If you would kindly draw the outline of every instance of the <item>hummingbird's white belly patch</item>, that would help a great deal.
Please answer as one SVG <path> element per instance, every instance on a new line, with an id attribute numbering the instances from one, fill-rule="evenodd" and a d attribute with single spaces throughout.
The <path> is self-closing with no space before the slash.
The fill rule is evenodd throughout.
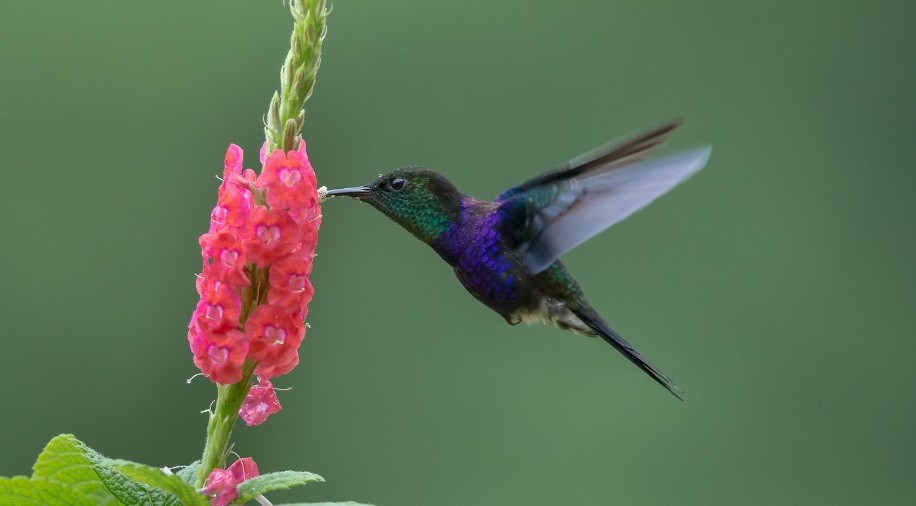
<path id="1" fill-rule="evenodd" d="M 542 298 L 541 302 L 538 308 L 533 310 L 516 312 L 513 316 L 516 320 L 529 325 L 533 324 L 544 323 L 581 335 L 590 336 L 595 337 L 597 334 L 559 300 L 551 298 Z"/>

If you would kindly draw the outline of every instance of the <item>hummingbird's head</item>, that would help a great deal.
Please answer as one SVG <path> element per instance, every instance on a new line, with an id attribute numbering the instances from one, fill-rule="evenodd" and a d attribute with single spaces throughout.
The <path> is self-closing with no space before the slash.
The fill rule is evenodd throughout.
<path id="1" fill-rule="evenodd" d="M 381 175 L 373 183 L 363 186 L 336 189 L 327 191 L 327 196 L 349 196 L 371 205 L 425 242 L 430 243 L 435 240 L 448 228 L 449 224 L 460 213 L 461 195 L 453 185 L 443 176 L 433 171 L 419 167 L 403 167 Z"/>

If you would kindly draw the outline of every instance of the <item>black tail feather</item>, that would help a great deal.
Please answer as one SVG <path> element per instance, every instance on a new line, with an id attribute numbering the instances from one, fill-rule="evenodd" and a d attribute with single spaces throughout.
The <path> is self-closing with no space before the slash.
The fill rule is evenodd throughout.
<path id="1" fill-rule="evenodd" d="M 588 311 L 570 308 L 570 310 L 609 344 L 619 351 L 634 364 L 645 372 L 677 398 L 683 402 L 685 394 L 672 379 L 662 373 L 650 363 L 625 340 L 605 323 L 593 310 Z"/>

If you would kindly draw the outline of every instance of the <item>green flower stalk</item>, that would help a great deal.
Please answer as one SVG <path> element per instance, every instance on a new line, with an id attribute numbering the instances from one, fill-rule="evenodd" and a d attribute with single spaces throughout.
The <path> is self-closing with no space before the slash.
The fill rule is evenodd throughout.
<path id="1" fill-rule="evenodd" d="M 324 0 L 290 0 L 290 9 L 294 22 L 289 51 L 281 70 L 281 84 L 279 92 L 275 92 L 271 100 L 265 123 L 265 134 L 268 145 L 268 152 L 277 149 L 290 151 L 298 147 L 299 137 L 304 119 L 303 107 L 313 91 L 317 72 L 320 66 L 322 43 L 327 31 L 326 20 L 329 13 Z"/>
<path id="2" fill-rule="evenodd" d="M 197 474 L 196 489 L 202 489 L 213 469 L 225 467 L 226 461 L 231 449 L 227 444 L 238 415 L 239 410 L 251 387 L 251 379 L 254 368 L 253 361 L 247 360 L 244 367 L 242 380 L 237 383 L 229 385 L 217 385 L 217 400 L 209 419 L 207 430 L 207 440 L 205 448 Z"/>

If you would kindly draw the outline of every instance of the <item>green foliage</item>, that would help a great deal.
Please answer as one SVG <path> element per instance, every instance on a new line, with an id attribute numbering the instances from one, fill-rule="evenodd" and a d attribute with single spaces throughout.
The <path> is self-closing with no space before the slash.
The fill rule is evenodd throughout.
<path id="1" fill-rule="evenodd" d="M 91 449 L 72 435 L 65 434 L 53 438 L 38 457 L 31 477 L 19 476 L 11 478 L 0 477 L 0 504 L 23 504 L 39 506 L 101 505 L 110 506 L 122 505 L 207 506 L 210 501 L 193 487 L 201 461 L 196 461 L 172 474 L 157 468 L 128 461 L 108 458 Z M 315 482 L 325 482 L 322 477 L 314 473 L 293 471 L 281 471 L 257 476 L 238 485 L 239 498 L 233 504 L 241 504 L 267 492 L 286 489 Z M 329 506 L 333 505 L 372 506 L 354 502 L 326 502 L 322 503 L 299 503 L 290 506 Z"/>
<path id="2" fill-rule="evenodd" d="M 11 478 L 0 478 L 0 504 L 23 504 L 52 506 L 85 505 L 91 505 L 98 504 L 92 496 L 83 493 L 65 484 L 41 478 L 30 478 L 22 476 L 18 476 Z"/>
<path id="3" fill-rule="evenodd" d="M 102 470 L 105 458 L 88 448 L 81 442 L 71 435 L 60 435 L 51 440 L 39 456 L 33 467 L 33 480 L 39 478 L 64 485 L 92 499 L 98 504 L 117 504 L 117 499 L 107 487 L 101 476 L 106 475 L 113 484 L 118 481 L 113 475 Z"/>
<path id="4" fill-rule="evenodd" d="M 191 505 L 206 505 L 206 500 L 191 487 L 175 475 L 174 480 L 185 488 L 170 489 L 137 481 L 120 471 L 120 467 L 146 467 L 124 461 L 109 459 L 91 449 L 71 435 L 65 434 L 53 438 L 39 456 L 33 468 L 33 477 L 0 478 L 0 504 L 66 505 L 89 505 L 152 504 L 169 506 L 182 504 Z M 160 470 L 156 469 L 159 474 L 165 475 Z M 175 494 L 179 489 L 183 494 Z"/>
<path id="5" fill-rule="evenodd" d="M 187 483 L 192 486 L 194 485 L 197 476 L 198 468 L 201 462 L 202 461 L 198 460 L 193 462 L 187 466 L 178 471 L 176 474 L 178 476 Z"/>
<path id="6" fill-rule="evenodd" d="M 325 480 L 320 476 L 314 473 L 293 471 L 282 471 L 263 474 L 245 481 L 238 485 L 239 499 L 243 502 L 270 491 L 287 489 L 297 486 L 315 482 L 324 482 Z"/>
<path id="7" fill-rule="evenodd" d="M 134 481 L 168 494 L 177 499 L 185 506 L 207 506 L 209 501 L 178 475 L 164 473 L 161 469 L 125 461 L 116 461 L 118 470 Z"/>

